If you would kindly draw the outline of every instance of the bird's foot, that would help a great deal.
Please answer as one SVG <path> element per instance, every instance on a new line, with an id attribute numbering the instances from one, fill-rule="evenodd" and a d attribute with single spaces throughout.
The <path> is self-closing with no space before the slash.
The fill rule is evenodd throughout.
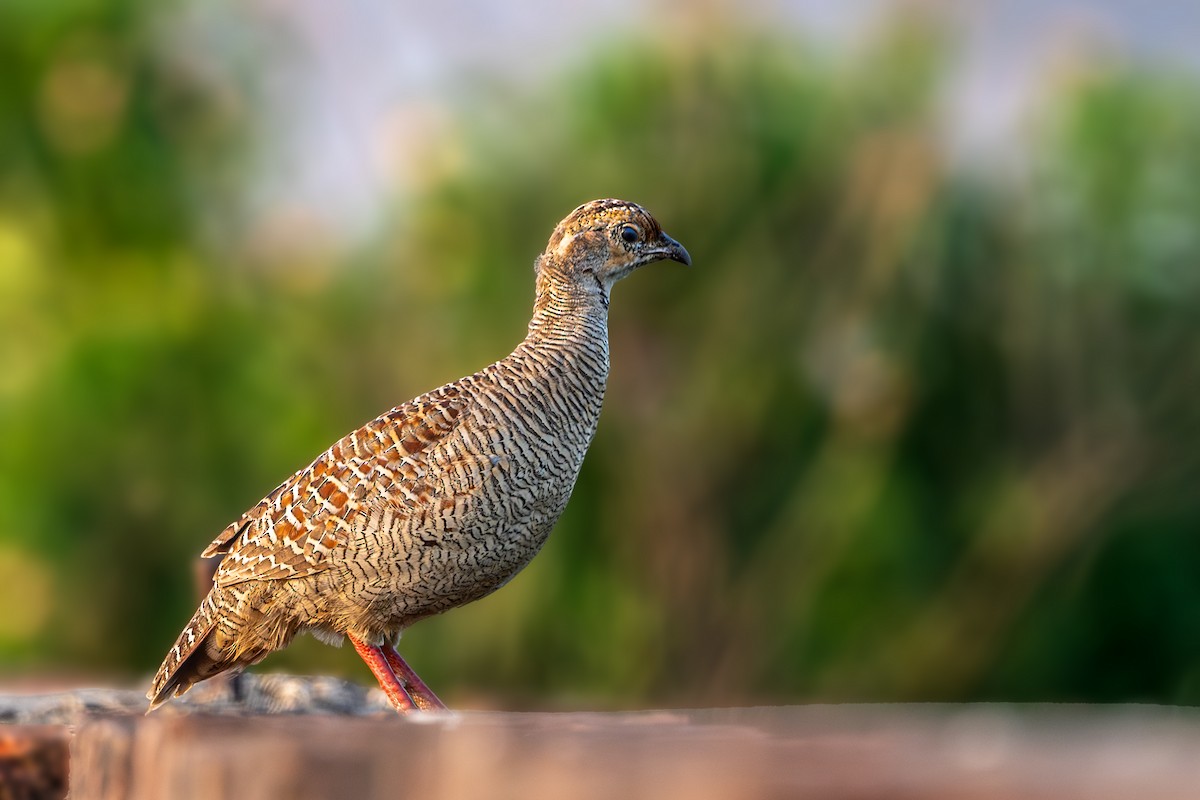
<path id="1" fill-rule="evenodd" d="M 375 676 L 381 688 L 398 713 L 405 714 L 415 710 L 419 707 L 395 673 L 383 648 L 371 645 L 352 636 L 347 636 L 360 656 Z"/>
<path id="2" fill-rule="evenodd" d="M 403 683 L 404 687 L 411 698 L 422 711 L 444 711 L 448 708 L 405 661 L 391 643 L 385 643 L 380 649 L 394 675 Z"/>

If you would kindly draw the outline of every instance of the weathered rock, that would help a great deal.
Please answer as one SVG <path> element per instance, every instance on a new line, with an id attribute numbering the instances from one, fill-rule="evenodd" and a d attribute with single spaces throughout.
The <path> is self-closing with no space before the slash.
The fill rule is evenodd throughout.
<path id="1" fill-rule="evenodd" d="M 200 713 L 215 715 L 244 716 L 266 714 L 330 714 L 359 716 L 391 711 L 382 691 L 329 677 L 306 677 L 277 674 L 245 674 L 238 677 L 236 684 L 228 680 L 216 680 L 201 685 L 176 702 L 155 712 L 164 715 Z M 77 726 L 90 717 L 113 715 L 139 715 L 145 712 L 148 704 L 141 689 L 84 688 L 66 691 L 37 694 L 0 694 L 0 723 L 28 725 L 56 725 Z"/>

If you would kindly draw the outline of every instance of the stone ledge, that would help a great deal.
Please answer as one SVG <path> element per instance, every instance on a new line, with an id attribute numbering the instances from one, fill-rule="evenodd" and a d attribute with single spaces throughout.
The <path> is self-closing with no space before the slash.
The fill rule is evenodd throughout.
<path id="1" fill-rule="evenodd" d="M 290 714 L 260 715 L 219 698 L 209 706 L 181 704 L 171 712 L 146 715 L 125 713 L 120 704 L 78 717 L 70 748 L 72 800 L 274 798 L 371 798 L 418 797 L 422 800 L 581 798 L 782 798 L 944 800 L 1101 800 L 1194 798 L 1200 785 L 1200 715 L 1195 710 L 1146 706 L 852 705 L 600 713 L 523 713 L 467 712 L 399 718 L 367 690 L 294 678 L 284 697 L 325 697 L 320 703 L 293 702 Z M 264 677 L 246 689 L 247 703 L 265 701 Z M 349 712 L 334 715 L 332 697 L 342 697 Z M 5 793 L 0 786 L 0 797 L 62 796 Z M 35 730 L 9 726 L 0 732 Z"/>

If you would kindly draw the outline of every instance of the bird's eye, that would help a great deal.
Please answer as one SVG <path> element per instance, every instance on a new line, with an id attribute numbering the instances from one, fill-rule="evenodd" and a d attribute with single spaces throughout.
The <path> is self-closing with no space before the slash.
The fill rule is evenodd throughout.
<path id="1" fill-rule="evenodd" d="M 629 225 L 621 227 L 620 236 L 625 242 L 630 243 L 637 241 L 639 235 L 637 229 Z"/>

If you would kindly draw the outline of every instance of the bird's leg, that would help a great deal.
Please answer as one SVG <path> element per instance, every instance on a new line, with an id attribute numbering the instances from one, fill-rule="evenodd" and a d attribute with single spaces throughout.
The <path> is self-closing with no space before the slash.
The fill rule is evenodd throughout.
<path id="1" fill-rule="evenodd" d="M 385 642 L 380 649 L 389 666 L 400 681 L 404 684 L 407 691 L 418 707 L 424 711 L 447 710 L 447 706 L 441 701 L 399 654 L 390 642 Z"/>
<path id="2" fill-rule="evenodd" d="M 417 709 L 417 705 L 393 670 L 383 648 L 371 645 L 353 636 L 348 636 L 356 651 L 375 676 L 381 688 L 398 713 L 404 714 Z M 390 643 L 386 648 L 391 649 Z"/>

